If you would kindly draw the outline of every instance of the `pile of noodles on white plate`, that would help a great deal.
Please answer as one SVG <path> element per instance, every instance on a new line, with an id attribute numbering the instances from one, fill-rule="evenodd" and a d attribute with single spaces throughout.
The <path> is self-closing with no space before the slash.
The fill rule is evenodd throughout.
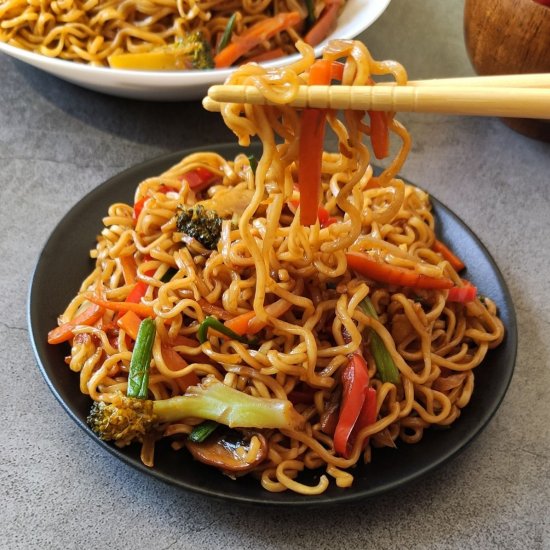
<path id="1" fill-rule="evenodd" d="M 34 0 L 3 0 L 0 4 L 0 41 L 50 57 L 98 66 L 142 70 L 177 70 L 223 68 L 251 61 L 265 61 L 296 53 L 295 42 L 301 39 L 312 46 L 320 44 L 334 29 L 347 0 Z"/>

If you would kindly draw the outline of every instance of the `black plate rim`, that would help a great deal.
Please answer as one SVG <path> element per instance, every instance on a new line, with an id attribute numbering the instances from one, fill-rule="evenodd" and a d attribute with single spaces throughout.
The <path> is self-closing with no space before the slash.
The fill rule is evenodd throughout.
<path id="1" fill-rule="evenodd" d="M 29 334 L 32 349 L 40 371 L 49 389 L 72 420 L 89 436 L 104 449 L 124 463 L 143 473 L 176 487 L 223 502 L 232 501 L 238 504 L 271 507 L 288 506 L 304 508 L 315 508 L 345 504 L 374 497 L 397 489 L 417 480 L 455 458 L 460 453 L 482 432 L 498 410 L 506 394 L 512 379 L 515 367 L 517 352 L 517 320 L 511 295 L 503 276 L 494 259 L 482 242 L 465 223 L 462 219 L 432 195 L 430 195 L 434 210 L 441 211 L 451 219 L 471 238 L 490 265 L 492 273 L 501 292 L 507 309 L 506 340 L 510 348 L 507 358 L 504 383 L 500 386 L 498 394 L 494 397 L 491 408 L 478 421 L 475 430 L 470 431 L 467 437 L 459 441 L 447 451 L 410 474 L 370 490 L 354 491 L 353 487 L 334 497 L 322 496 L 306 497 L 292 493 L 283 493 L 290 496 L 283 500 L 273 500 L 270 493 L 266 491 L 263 497 L 250 497 L 239 494 L 237 484 L 235 493 L 229 494 L 186 483 L 161 471 L 144 466 L 140 461 L 126 455 L 124 451 L 98 438 L 90 429 L 86 423 L 62 397 L 55 380 L 48 372 L 40 353 L 37 339 L 40 335 L 33 313 L 33 294 L 40 291 L 36 287 L 36 278 L 45 261 L 48 246 L 56 234 L 62 230 L 67 219 L 73 211 L 87 204 L 93 204 L 95 197 L 114 186 L 120 181 L 128 180 L 135 174 L 145 170 L 149 171 L 173 165 L 186 155 L 205 150 L 215 151 L 223 155 L 234 155 L 243 149 L 232 143 L 218 144 L 186 149 L 161 155 L 135 165 L 107 179 L 89 192 L 67 211 L 49 235 L 41 251 L 30 280 L 26 309 Z M 252 144 L 252 151 L 258 151 L 258 144 Z M 249 155 L 251 149 L 243 150 Z"/>

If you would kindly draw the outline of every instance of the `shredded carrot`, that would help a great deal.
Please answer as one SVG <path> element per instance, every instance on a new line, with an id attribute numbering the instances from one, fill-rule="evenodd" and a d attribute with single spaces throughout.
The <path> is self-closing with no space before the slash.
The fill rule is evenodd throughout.
<path id="1" fill-rule="evenodd" d="M 156 315 L 152 307 L 141 303 L 127 302 L 121 302 L 104 300 L 91 294 L 86 296 L 88 300 L 104 308 L 112 311 L 123 312 L 132 311 L 143 318 L 148 317 L 155 318 Z"/>
<path id="2" fill-rule="evenodd" d="M 183 369 L 189 365 L 179 354 L 179 353 L 170 346 L 162 345 L 161 348 L 162 356 L 167 367 L 172 371 L 178 371 Z M 181 391 L 185 391 L 187 387 L 196 385 L 199 383 L 199 379 L 195 372 L 193 372 L 175 379 Z"/>
<path id="3" fill-rule="evenodd" d="M 304 109 L 301 116 L 301 126 L 299 146 L 298 184 L 300 192 L 300 223 L 305 226 L 313 225 L 317 222 L 321 187 L 322 153 L 323 155 L 326 117 L 327 109 Z M 331 80 L 332 61 L 326 60 L 318 60 L 311 66 L 308 81 L 309 85 L 329 84 Z"/>
<path id="4" fill-rule="evenodd" d="M 230 44 L 229 44 L 215 56 L 214 60 L 216 68 L 220 68 L 229 67 L 243 55 L 248 52 L 261 43 L 273 37 L 278 33 L 293 27 L 303 20 L 298 12 L 282 12 L 270 18 L 264 19 L 260 21 L 251 27 L 240 36 L 236 36 Z"/>
<path id="5" fill-rule="evenodd" d="M 255 312 L 256 311 L 252 310 L 245 313 L 241 314 L 234 318 L 225 322 L 224 325 L 228 328 L 241 336 L 247 334 L 249 322 L 256 316 Z"/>
<path id="6" fill-rule="evenodd" d="M 241 336 L 246 335 L 244 334 L 252 335 L 257 333 L 264 328 L 267 324 L 266 322 L 259 319 L 256 315 L 254 310 L 251 310 L 236 317 L 224 323 L 225 326 Z M 265 310 L 269 317 L 274 318 L 279 318 L 291 308 L 292 304 L 286 300 L 282 299 L 266 306 Z"/>
<path id="7" fill-rule="evenodd" d="M 389 155 L 389 138 L 388 113 L 381 111 L 368 111 L 370 119 L 370 132 L 371 130 L 370 138 L 373 150 L 374 153 L 377 159 L 383 159 Z"/>
<path id="8" fill-rule="evenodd" d="M 453 282 L 449 278 L 443 277 L 438 278 L 425 275 L 414 270 L 392 265 L 372 259 L 367 254 L 359 252 L 348 252 L 346 255 L 348 266 L 360 274 L 375 281 L 383 283 L 415 288 L 434 289 L 448 289 L 454 286 Z"/>
<path id="9" fill-rule="evenodd" d="M 311 46 L 315 46 L 325 39 L 335 26 L 341 6 L 340 2 L 334 2 L 326 7 L 317 21 L 309 31 L 304 38 L 304 41 Z"/>
<path id="10" fill-rule="evenodd" d="M 125 282 L 127 285 L 134 284 L 136 280 L 136 264 L 133 256 L 120 256 L 120 261 L 122 269 Z"/>
<path id="11" fill-rule="evenodd" d="M 444 259 L 448 261 L 451 265 L 457 272 L 462 270 L 466 267 L 462 260 L 451 251 L 443 242 L 436 239 L 432 245 L 432 249 L 443 256 Z"/>
<path id="12" fill-rule="evenodd" d="M 94 304 L 89 306 L 81 313 L 76 316 L 71 320 L 49 331 L 47 340 L 49 344 L 58 344 L 67 341 L 74 336 L 73 331 L 77 325 L 81 325 L 92 326 L 102 318 L 105 312 L 104 308 L 99 305 Z"/>
<path id="13" fill-rule="evenodd" d="M 134 340 L 136 340 L 139 329 L 140 324 L 142 320 L 134 311 L 126 311 L 117 321 L 117 325 L 127 334 Z"/>

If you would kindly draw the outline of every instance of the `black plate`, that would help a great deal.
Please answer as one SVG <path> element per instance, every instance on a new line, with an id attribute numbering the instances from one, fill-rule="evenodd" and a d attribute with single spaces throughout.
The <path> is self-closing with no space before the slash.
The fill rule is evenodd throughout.
<path id="1" fill-rule="evenodd" d="M 111 202 L 132 202 L 136 185 L 147 177 L 158 175 L 192 151 L 187 150 L 160 157 L 130 169 L 108 180 L 84 197 L 61 221 L 51 235 L 40 256 L 32 279 L 28 304 L 29 327 L 34 350 L 41 371 L 51 390 L 74 421 L 103 448 L 137 469 L 171 484 L 212 497 L 250 504 L 297 506 L 309 507 L 338 504 L 372 496 L 394 489 L 431 471 L 456 455 L 484 428 L 501 403 L 513 374 L 517 344 L 516 320 L 511 297 L 501 274 L 487 250 L 465 224 L 445 206 L 432 197 L 440 238 L 458 251 L 468 267 L 467 277 L 478 287 L 480 292 L 494 299 L 498 305 L 507 333 L 503 344 L 488 354 L 483 364 L 476 371 L 476 385 L 472 401 L 449 430 L 427 430 L 421 442 L 416 445 L 400 444 L 397 450 L 387 449 L 374 449 L 372 464 L 355 468 L 353 488 L 340 490 L 333 482 L 325 493 L 319 496 L 303 496 L 291 493 L 270 493 L 262 489 L 257 480 L 246 477 L 235 481 L 195 461 L 185 451 L 173 452 L 166 441 L 159 443 L 155 455 L 155 467 L 150 469 L 142 465 L 139 456 L 139 445 L 134 445 L 121 450 L 98 439 L 85 423 L 90 404 L 90 399 L 79 392 L 77 374 L 70 371 L 63 360 L 68 351 L 65 345 L 52 346 L 47 344 L 47 332 L 56 325 L 56 318 L 64 309 L 92 268 L 88 254 L 101 227 L 101 220 Z M 233 144 L 210 147 L 229 159 L 240 150 Z M 314 482 L 318 475 L 314 471 L 305 481 Z"/>

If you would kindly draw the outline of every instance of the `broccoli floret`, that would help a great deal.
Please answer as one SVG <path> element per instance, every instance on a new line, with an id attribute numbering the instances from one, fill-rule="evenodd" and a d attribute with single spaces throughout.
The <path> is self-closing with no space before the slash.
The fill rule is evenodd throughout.
<path id="1" fill-rule="evenodd" d="M 153 411 L 153 401 L 126 397 L 121 394 L 117 394 L 112 403 L 94 402 L 87 419 L 88 424 L 101 439 L 109 441 L 114 441 L 121 446 L 125 446 L 135 440 L 141 441 L 146 434 L 150 432 L 156 421 Z"/>
<path id="2" fill-rule="evenodd" d="M 118 394 L 112 403 L 94 402 L 87 420 L 91 428 L 101 439 L 114 441 L 120 446 L 127 445 L 134 441 L 142 441 L 145 435 L 152 433 L 159 424 L 177 422 L 187 418 L 197 418 L 214 421 L 234 428 L 258 428 L 298 429 L 303 425 L 304 419 L 294 408 L 289 400 L 261 398 L 249 395 L 225 385 L 210 375 L 200 385 L 188 387 L 185 395 L 155 401 L 130 398 Z"/>
<path id="3" fill-rule="evenodd" d="M 221 235 L 222 218 L 213 210 L 207 210 L 199 204 L 189 208 L 180 207 L 176 224 L 178 231 L 182 232 L 195 239 L 208 249 L 215 250 Z"/>
<path id="4" fill-rule="evenodd" d="M 178 43 L 178 50 L 180 47 L 189 58 L 194 69 L 210 69 L 214 68 L 214 63 L 210 44 L 205 40 L 201 31 L 195 31 L 185 35 Z"/>

